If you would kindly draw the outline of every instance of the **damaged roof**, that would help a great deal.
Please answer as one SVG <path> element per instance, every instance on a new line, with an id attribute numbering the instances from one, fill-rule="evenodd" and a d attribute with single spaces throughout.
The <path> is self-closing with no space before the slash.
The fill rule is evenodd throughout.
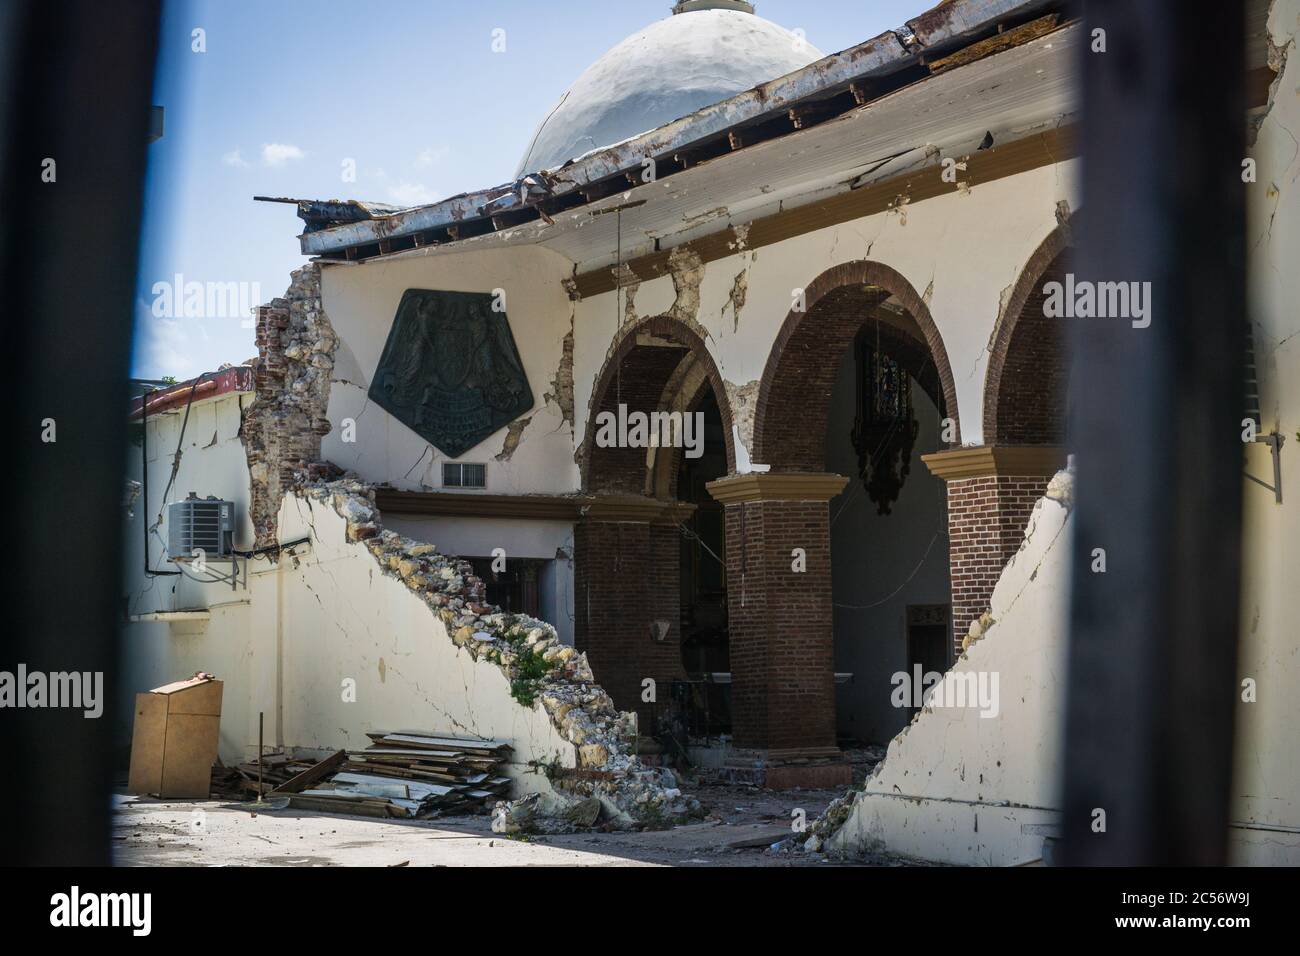
<path id="1" fill-rule="evenodd" d="M 306 223 L 304 234 L 342 224 L 392 215 L 405 207 L 357 200 L 319 200 L 282 197 L 254 196 L 255 201 L 297 205 L 297 215 Z"/>
<path id="2" fill-rule="evenodd" d="M 555 169 L 528 174 L 513 182 L 406 209 L 356 201 L 255 197 L 260 200 L 293 203 L 306 226 L 300 238 L 302 254 L 342 260 L 359 260 L 424 246 L 442 245 L 539 220 L 549 223 L 556 214 L 606 198 L 639 184 L 644 159 L 653 156 L 658 180 L 717 156 L 827 121 L 958 63 L 940 62 L 960 49 L 1007 34 L 1005 41 L 984 56 L 1029 41 L 1056 27 L 1059 16 L 1046 21 L 1043 15 L 1064 10 L 1065 0 L 945 0 L 898 28 L 620 143 L 596 149 Z"/>
<path id="3" fill-rule="evenodd" d="M 247 393 L 255 390 L 255 380 L 254 369 L 247 363 L 242 365 L 229 366 L 182 381 L 169 384 L 132 399 L 128 407 L 128 421 L 135 421 L 168 411 L 182 409 L 192 402 L 198 402 L 232 393 Z"/>

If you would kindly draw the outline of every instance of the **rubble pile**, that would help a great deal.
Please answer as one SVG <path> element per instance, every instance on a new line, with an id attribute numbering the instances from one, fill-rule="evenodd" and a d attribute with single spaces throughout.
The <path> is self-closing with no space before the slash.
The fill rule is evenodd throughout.
<path id="1" fill-rule="evenodd" d="M 445 735 L 398 733 L 368 733 L 373 745 L 363 750 L 341 752 L 317 765 L 322 768 L 321 779 L 299 789 L 291 780 L 281 791 L 292 791 L 289 805 L 302 809 L 411 818 L 448 814 L 485 813 L 510 787 L 510 779 L 502 774 L 511 748 L 509 742 Z"/>
<path id="2" fill-rule="evenodd" d="M 219 761 L 212 767 L 210 791 L 211 797 L 219 799 L 254 799 L 258 794 L 259 769 L 257 760 L 253 759 L 231 767 L 223 765 Z M 263 754 L 261 770 L 262 794 L 269 793 L 303 771 L 310 769 L 317 761 L 309 757 L 294 757 L 279 749 Z"/>
<path id="3" fill-rule="evenodd" d="M 810 825 L 805 833 L 787 842 L 796 845 L 790 849 L 800 849 L 810 852 L 821 852 L 828 838 L 840 829 L 851 814 L 854 804 L 861 791 L 854 789 L 838 797 L 830 803 L 826 810 Z"/>
<path id="4" fill-rule="evenodd" d="M 499 667 L 510 681 L 512 697 L 523 707 L 541 707 L 562 736 L 576 746 L 577 770 L 548 768 L 553 793 L 539 803 L 542 816 L 583 819 L 590 817 L 593 799 L 599 802 L 598 822 L 612 826 L 664 825 L 702 813 L 698 801 L 682 794 L 672 773 L 644 765 L 628 750 L 637 733 L 635 713 L 618 712 L 608 694 L 595 682 L 585 654 L 561 642 L 551 624 L 522 614 L 507 614 L 485 603 L 485 587 L 467 562 L 439 554 L 434 547 L 384 529 L 371 487 L 351 477 L 299 485 L 296 493 L 330 505 L 347 523 L 347 540 L 364 544 L 386 574 L 397 577 L 441 619 L 451 640 L 475 661 L 488 660 Z M 536 823 L 539 800 L 529 800 L 532 812 L 517 814 Z M 501 811 L 508 826 L 513 813 L 508 803 Z"/>

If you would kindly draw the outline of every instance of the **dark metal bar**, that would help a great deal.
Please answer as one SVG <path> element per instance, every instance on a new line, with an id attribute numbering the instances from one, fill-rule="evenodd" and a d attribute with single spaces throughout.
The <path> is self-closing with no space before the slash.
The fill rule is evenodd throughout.
<path id="1" fill-rule="evenodd" d="M 1086 9 L 1087 30 L 1104 29 L 1106 52 L 1083 52 L 1083 189 L 1077 281 L 1150 281 L 1150 326 L 1141 329 L 1121 318 L 1071 319 L 1074 362 L 1070 435 L 1078 458 L 1066 739 L 1064 861 L 1071 864 L 1220 864 L 1226 858 L 1240 581 L 1242 364 L 1239 358 L 1245 323 L 1244 188 L 1240 174 L 1244 148 L 1244 20 L 1241 0 L 1190 7 L 1178 0 L 1091 0 Z M 1095 548 L 1105 548 L 1106 571 L 1093 571 Z"/>

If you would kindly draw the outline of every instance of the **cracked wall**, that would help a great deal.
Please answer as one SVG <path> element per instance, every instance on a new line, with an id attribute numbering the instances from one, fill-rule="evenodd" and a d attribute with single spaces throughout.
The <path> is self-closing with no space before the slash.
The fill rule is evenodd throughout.
<path id="1" fill-rule="evenodd" d="M 563 419 L 572 432 L 574 425 L 574 398 L 573 359 L 574 339 L 573 316 L 571 313 L 569 329 L 563 340 L 560 363 L 550 384 L 550 388 L 543 400 L 555 404 L 559 409 Z"/>
<path id="2" fill-rule="evenodd" d="M 753 447 L 754 429 L 760 380 L 755 379 L 740 385 L 729 381 L 725 382 L 727 397 L 731 409 L 737 457 L 737 473 L 745 473 L 751 470 L 752 463 L 748 451 Z"/>
<path id="3" fill-rule="evenodd" d="M 573 265 L 555 253 L 536 247 L 513 247 L 377 260 L 357 266 L 323 265 L 321 272 L 322 299 L 339 342 L 327 413 L 334 430 L 322 440 L 322 457 L 372 483 L 386 483 L 405 491 L 436 491 L 442 488 L 442 464 L 451 459 L 372 402 L 367 393 L 403 292 L 413 288 L 500 294 L 520 358 L 535 398 L 535 405 L 454 460 L 486 464 L 487 491 L 500 494 L 552 493 L 575 490 L 578 482 L 573 456 L 573 307 L 562 285 Z M 346 421 L 353 426 L 345 433 L 341 427 Z"/>
<path id="4" fill-rule="evenodd" d="M 585 656 L 560 642 L 552 625 L 523 615 L 508 615 L 483 601 L 484 587 L 465 562 L 439 554 L 435 547 L 384 528 L 369 485 L 346 479 L 300 487 L 283 499 L 279 532 L 284 539 L 312 538 L 311 550 L 283 561 L 278 579 L 261 580 L 254 602 L 263 627 L 257 630 L 258 651 L 281 664 L 277 741 L 287 747 L 317 750 L 365 746 L 367 730 L 401 728 L 445 731 L 514 742 L 510 772 L 521 791 L 546 793 L 558 809 L 595 796 L 604 805 L 603 818 L 621 825 L 672 820 L 695 812 L 699 805 L 681 794 L 671 774 L 642 765 L 630 751 L 636 728 L 634 714 L 620 713 L 593 678 Z"/>
<path id="5" fill-rule="evenodd" d="M 734 226 L 729 255 L 701 266 L 687 245 L 671 249 L 668 274 L 646 279 L 627 274 L 616 305 L 613 291 L 583 298 L 576 303 L 574 364 L 577 407 L 591 415 L 594 387 L 619 332 L 629 321 L 667 314 L 686 322 L 705 341 L 727 387 L 738 437 L 738 467 L 753 450 L 751 417 L 744 407 L 744 388 L 760 380 L 783 322 L 797 304 L 797 294 L 830 267 L 861 260 L 879 262 L 899 272 L 925 299 L 943 340 L 953 370 L 964 444 L 980 444 L 987 347 L 1001 308 L 1004 290 L 1014 284 L 1037 247 L 1058 224 L 1058 208 L 1077 206 L 1077 160 L 1072 159 L 986 183 L 975 183 L 967 190 L 908 204 L 905 218 L 900 211 L 888 211 L 792 237 L 753 250 L 745 225 Z"/>
<path id="6" fill-rule="evenodd" d="M 220 675 L 228 684 L 247 684 L 254 665 L 249 650 L 249 609 L 245 592 L 233 592 L 227 583 L 205 584 L 188 577 L 144 577 L 143 524 L 151 526 L 165 515 L 164 492 L 179 443 L 182 454 L 169 501 L 182 500 L 192 491 L 202 496 L 216 495 L 235 503 L 235 547 L 250 549 L 255 540 L 249 514 L 249 470 L 242 433 L 245 411 L 255 399 L 250 392 L 229 392 L 210 399 L 196 398 L 181 442 L 184 408 L 149 416 L 146 448 L 149 496 L 147 511 L 139 500 L 124 521 L 125 614 L 140 617 L 151 612 L 209 608 L 209 620 L 200 622 L 135 621 L 124 625 L 124 646 L 131 649 L 121 660 L 120 687 L 131 692 L 118 694 L 112 714 L 115 740 L 124 750 L 130 746 L 134 716 L 134 692 L 163 685 L 202 669 Z M 227 694 L 218 744 L 223 760 L 244 760 L 249 739 L 255 742 L 257 713 L 246 696 Z M 163 558 L 167 530 L 164 520 L 150 540 L 150 567 L 161 570 L 176 570 Z M 131 446 L 127 461 L 129 478 L 140 480 L 141 448 Z"/>

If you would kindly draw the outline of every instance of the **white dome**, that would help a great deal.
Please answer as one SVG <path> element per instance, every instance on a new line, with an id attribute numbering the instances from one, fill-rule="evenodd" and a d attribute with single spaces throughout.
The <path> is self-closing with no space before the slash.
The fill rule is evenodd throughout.
<path id="1" fill-rule="evenodd" d="M 515 176 L 552 168 L 592 150 L 618 143 L 800 68 L 823 55 L 795 34 L 755 15 L 736 9 L 689 9 L 652 24 L 613 47 L 580 76 L 541 123 Z"/>

